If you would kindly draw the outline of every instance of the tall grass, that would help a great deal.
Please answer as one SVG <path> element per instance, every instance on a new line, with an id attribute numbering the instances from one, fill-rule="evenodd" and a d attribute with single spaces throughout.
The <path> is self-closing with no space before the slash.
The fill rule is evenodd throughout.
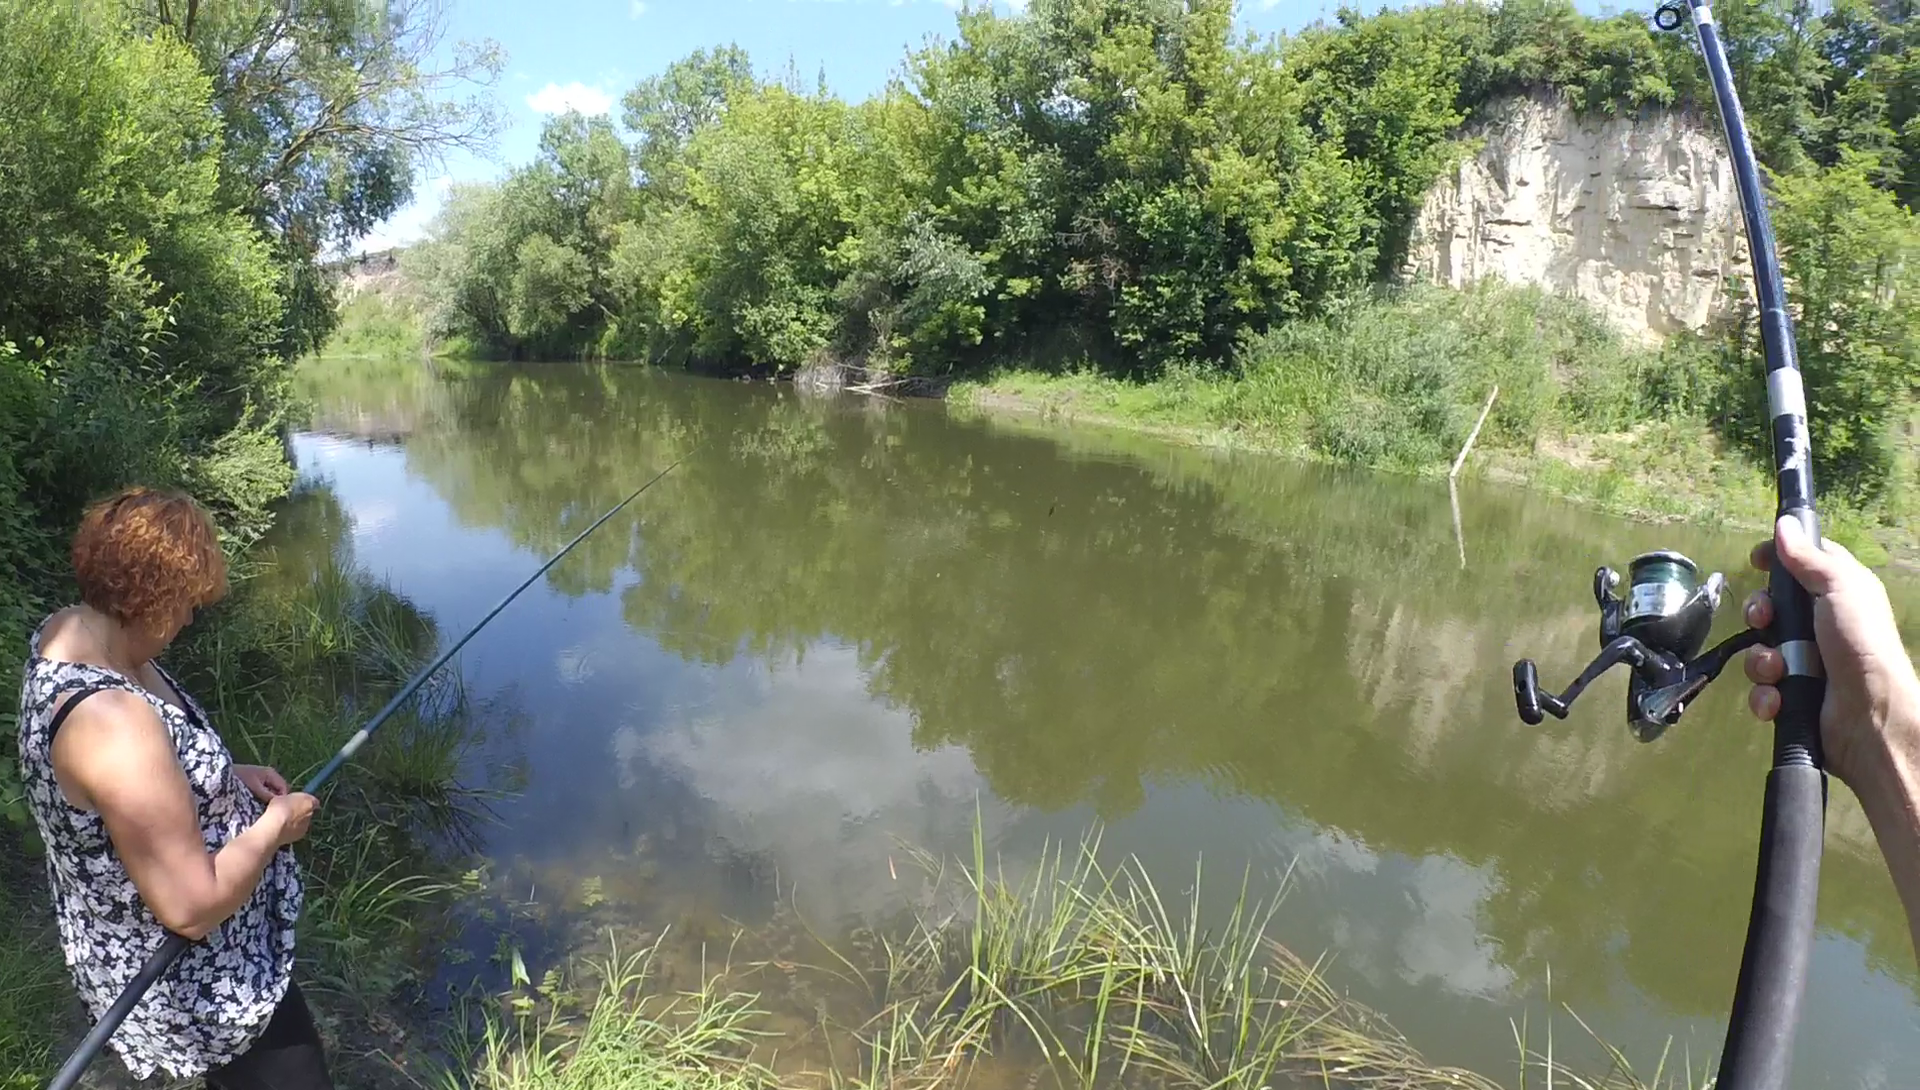
<path id="1" fill-rule="evenodd" d="M 616 952 L 599 967 L 600 985 L 584 1019 L 575 1021 L 553 1012 L 544 1017 L 488 1017 L 478 1046 L 454 1049 L 457 1062 L 442 1078 L 448 1090 L 698 1090 L 768 1090 L 780 1084 L 773 1071 L 750 1057 L 762 1033 L 753 1027 L 762 1014 L 753 995 L 722 989 L 720 976 L 709 977 L 691 992 L 663 993 L 654 983 L 657 943 L 635 955 L 623 957 Z"/>
<path id="2" fill-rule="evenodd" d="M 1479 442 L 1488 446 L 1527 447 L 1555 430 L 1612 431 L 1644 418 L 1655 408 L 1647 377 L 1660 369 L 1656 353 L 1624 342 L 1588 306 L 1540 291 L 1489 283 L 1463 291 L 1426 287 L 1381 290 L 1316 319 L 1285 323 L 1241 343 L 1231 370 L 1176 369 L 1150 383 L 1138 384 L 1082 372 L 1002 374 L 985 388 L 1028 396 L 1051 408 L 1108 415 L 1127 422 L 1214 430 L 1345 462 L 1404 469 L 1444 466 L 1458 450 L 1494 385 L 1501 391 Z M 981 388 L 961 386 L 961 398 L 980 396 Z"/>
<path id="3" fill-rule="evenodd" d="M 1253 898 L 1248 874 L 1224 917 L 1208 922 L 1196 891 L 1177 901 L 1165 898 L 1145 870 L 1132 860 L 1112 868 L 1100 862 L 1097 832 L 1071 852 L 1057 845 L 1023 881 L 990 871 L 977 837 L 973 865 L 957 870 L 962 899 L 938 917 L 922 918 L 901 941 L 884 943 L 888 956 L 880 981 L 885 1005 L 863 1031 L 869 1050 L 861 1081 L 868 1086 L 932 1086 L 963 1079 L 983 1056 L 1014 1054 L 1060 1087 L 1126 1086 L 1244 1088 L 1312 1084 L 1492 1090 L 1497 1084 L 1471 1072 L 1428 1063 L 1381 1020 L 1335 993 L 1319 969 L 1269 937 L 1278 898 Z M 923 857 L 938 887 L 952 880 L 938 863 Z"/>
<path id="4" fill-rule="evenodd" d="M 1517 1083 L 1430 1062 L 1376 1013 L 1340 994 L 1320 963 L 1305 960 L 1270 935 L 1278 897 L 1255 898 L 1249 873 L 1232 904 L 1204 906 L 1195 892 L 1168 898 L 1136 860 L 1104 865 L 1097 829 L 1074 848 L 1055 844 L 1019 878 L 990 863 L 977 832 L 972 860 L 957 864 L 909 851 L 928 881 L 921 908 L 849 945 L 820 944 L 821 960 L 809 968 L 788 949 L 745 970 L 777 969 L 787 991 L 768 998 L 736 986 L 732 950 L 721 972 L 708 973 L 702 945 L 699 980 L 690 991 L 668 992 L 653 969 L 664 939 L 634 958 L 605 961 L 597 994 L 579 998 L 515 974 L 515 988 L 475 1041 L 462 1042 L 446 1083 L 478 1090 L 611 1090 L 615 1087 L 710 1087 L 817 1086 L 830 1090 L 931 1090 L 973 1083 L 1073 1090 L 1104 1088 L 1495 1090 L 1503 1085 L 1571 1090 L 1703 1090 L 1708 1084 L 1688 1066 L 1662 1055 L 1652 1075 L 1641 1077 L 1623 1054 L 1600 1043 L 1607 1069 L 1583 1073 L 1555 1052 L 1554 1027 L 1514 1023 Z M 742 931 L 734 943 L 749 946 L 770 936 Z M 795 972 L 818 978 L 796 986 Z"/>
<path id="5" fill-rule="evenodd" d="M 0 918 L 9 921 L 0 938 L 0 1090 L 28 1090 L 39 1086 L 53 1062 L 61 1014 L 71 1005 L 69 987 L 52 919 L 42 897 L 28 895 L 38 888 L 38 879 L 27 871 L 38 864 L 24 858 L 15 841 L 18 832 L 0 825 Z"/>

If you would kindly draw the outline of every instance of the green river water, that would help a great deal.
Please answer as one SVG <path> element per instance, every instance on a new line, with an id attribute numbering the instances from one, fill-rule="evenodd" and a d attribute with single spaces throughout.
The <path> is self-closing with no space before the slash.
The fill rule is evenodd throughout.
<path id="1" fill-rule="evenodd" d="M 1489 484 L 1462 484 L 1457 528 L 1446 485 L 950 411 L 940 404 L 803 396 L 791 388 L 562 364 L 434 373 L 423 367 L 328 361 L 308 371 L 314 419 L 292 442 L 302 473 L 341 516 L 291 530 L 351 556 L 456 634 L 594 517 L 675 457 L 687 462 L 608 525 L 469 645 L 460 667 L 477 701 L 510 710 L 468 758 L 471 781 L 512 787 L 480 834 L 495 867 L 527 874 L 526 900 L 624 912 L 655 926 L 701 917 L 754 921 L 783 898 L 826 931 L 901 907 L 903 845 L 966 855 L 978 817 L 990 851 L 1016 863 L 1102 822 L 1108 854 L 1131 853 L 1175 890 L 1201 871 L 1207 896 L 1231 900 L 1248 865 L 1258 881 L 1294 868 L 1275 934 L 1309 958 L 1327 953 L 1336 985 L 1384 1013 L 1428 1057 L 1515 1081 L 1512 1019 L 1567 1006 L 1648 1068 L 1668 1038 L 1699 1065 L 1719 1047 L 1747 917 L 1766 741 L 1745 713 L 1737 666 L 1664 739 L 1640 745 L 1626 731 L 1618 675 L 1582 701 L 1571 721 L 1528 728 L 1514 716 L 1508 672 L 1515 657 L 1535 656 L 1549 685 L 1562 686 L 1596 649 L 1591 570 L 1654 547 L 1678 548 L 1731 578 L 1734 603 L 1760 582 L 1743 564 L 1751 535 L 1628 523 Z M 1864 820 L 1836 784 L 1796 1087 L 1900 1087 L 1920 1081 L 1920 1001 L 1906 927 Z M 535 978 L 574 941 L 556 924 L 522 935 Z M 484 964 L 492 941 L 476 926 L 471 960 L 449 959 L 450 977 Z M 1563 1050 L 1585 1036 L 1563 1012 L 1554 1023 Z M 1897 584 L 1903 615 L 1917 619 L 1915 588 Z M 1716 635 L 1738 626 L 1737 608 L 1724 608 Z"/>

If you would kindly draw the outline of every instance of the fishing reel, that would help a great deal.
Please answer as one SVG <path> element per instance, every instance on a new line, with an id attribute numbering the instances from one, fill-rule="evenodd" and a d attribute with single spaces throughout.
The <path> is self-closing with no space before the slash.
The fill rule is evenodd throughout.
<path id="1" fill-rule="evenodd" d="M 1621 574 L 1605 566 L 1594 572 L 1593 593 L 1601 613 L 1600 632 L 1601 652 L 1561 694 L 1541 691 L 1535 662 L 1522 658 L 1513 668 L 1514 691 L 1519 717 L 1530 726 L 1542 723 L 1545 713 L 1564 720 L 1579 694 L 1615 664 L 1630 667 L 1627 716 L 1632 733 L 1642 742 L 1657 738 L 1680 718 L 1688 703 L 1716 677 L 1733 655 L 1764 640 L 1764 632 L 1750 628 L 1695 656 L 1705 642 L 1726 584 L 1722 573 L 1715 572 L 1702 581 L 1696 563 L 1680 553 L 1663 550 L 1638 555 L 1629 562 L 1626 596 L 1615 596 Z"/>

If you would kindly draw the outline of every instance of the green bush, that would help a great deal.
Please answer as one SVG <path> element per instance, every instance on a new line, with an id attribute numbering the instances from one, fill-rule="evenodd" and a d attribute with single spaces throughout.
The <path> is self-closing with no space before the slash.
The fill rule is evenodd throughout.
<path id="1" fill-rule="evenodd" d="M 1555 429 L 1612 430 L 1626 426 L 1646 410 L 1643 375 L 1655 367 L 1648 353 L 1628 345 L 1585 304 L 1539 291 L 1488 283 L 1464 292 L 1430 287 L 1382 292 L 1324 318 L 1291 323 L 1245 342 L 1239 354 L 1239 380 L 1215 411 L 1224 418 L 1260 418 L 1277 432 L 1296 431 L 1310 448 L 1345 462 L 1412 467 L 1445 462 L 1460 448 L 1494 386 L 1500 391 L 1478 443 L 1529 448 L 1542 434 Z"/>
<path id="2" fill-rule="evenodd" d="M 420 355 L 425 345 L 425 319 L 408 299 L 396 297 L 377 290 L 365 290 L 350 297 L 341 305 L 337 329 L 325 344 L 326 355 L 385 358 Z"/>

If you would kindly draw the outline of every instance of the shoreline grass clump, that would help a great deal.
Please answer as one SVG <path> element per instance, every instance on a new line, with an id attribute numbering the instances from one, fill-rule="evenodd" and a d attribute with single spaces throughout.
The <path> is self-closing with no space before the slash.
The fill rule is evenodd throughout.
<path id="1" fill-rule="evenodd" d="M 781 1082 L 772 1069 L 754 1060 L 752 1053 L 767 1035 L 754 1027 L 764 1014 L 755 995 L 721 989 L 725 973 L 706 977 L 692 990 L 669 994 L 659 987 L 656 969 L 660 940 L 636 954 L 623 956 L 616 949 L 589 970 L 600 979 L 594 996 L 585 1005 L 584 1018 L 570 1013 L 575 1005 L 549 982 L 540 989 L 549 1001 L 546 1013 L 537 1016 L 525 995 L 511 1001 L 512 1018 L 488 1014 L 477 1039 L 451 1042 L 452 1062 L 439 1081 L 448 1090 L 771 1090 Z M 529 985 L 523 974 L 516 974 L 516 984 Z"/>
<path id="2" fill-rule="evenodd" d="M 1278 896 L 1257 899 L 1249 872 L 1232 905 L 1202 905 L 1196 892 L 1168 899 L 1136 860 L 1104 865 L 1097 830 L 1073 849 L 1056 843 L 1017 879 L 989 862 L 978 838 L 972 860 L 958 864 L 908 849 L 927 881 L 917 908 L 840 946 L 806 930 L 820 956 L 809 966 L 769 927 L 737 931 L 718 970 L 708 968 L 709 946 L 698 938 L 654 939 L 640 955 L 588 964 L 597 987 L 578 992 L 550 973 L 537 987 L 519 970 L 511 990 L 493 998 L 478 1034 L 455 1043 L 442 1081 L 449 1090 L 607 1090 L 627 1086 L 731 1090 L 812 1086 L 830 1090 L 930 1090 L 974 1084 L 1069 1090 L 1108 1088 L 1496 1090 L 1516 1083 L 1428 1061 L 1379 1014 L 1345 997 L 1329 981 L 1324 963 L 1305 960 L 1270 936 Z M 1685 1090 L 1706 1085 L 1662 1059 L 1651 1080 L 1639 1078 L 1622 1053 L 1599 1042 L 1604 1074 L 1582 1073 L 1555 1051 L 1551 1024 L 1543 1048 L 1522 1021 L 1514 1025 L 1519 1088 L 1553 1084 L 1572 1090 Z M 778 952 L 760 961 L 747 956 L 763 944 Z M 670 991 L 669 980 L 692 978 L 689 986 Z"/>
<path id="3" fill-rule="evenodd" d="M 1254 898 L 1249 873 L 1224 917 L 1210 920 L 1194 887 L 1182 901 L 1168 901 L 1137 861 L 1102 865 L 1097 831 L 1071 853 L 1056 845 L 1023 881 L 989 869 L 978 840 L 972 865 L 959 868 L 960 903 L 920 920 L 903 939 L 884 943 L 888 961 L 880 980 L 885 1005 L 862 1033 L 870 1047 L 863 1079 L 871 1086 L 934 1086 L 961 1079 L 981 1058 L 1016 1054 L 1063 1089 L 1116 1086 L 1258 1089 L 1278 1085 L 1361 1085 L 1419 1090 L 1496 1090 L 1498 1084 L 1470 1071 L 1428 1063 L 1382 1019 L 1336 994 L 1316 964 L 1300 958 L 1268 934 L 1280 897 Z M 922 857 L 938 889 L 952 880 L 939 863 Z"/>

